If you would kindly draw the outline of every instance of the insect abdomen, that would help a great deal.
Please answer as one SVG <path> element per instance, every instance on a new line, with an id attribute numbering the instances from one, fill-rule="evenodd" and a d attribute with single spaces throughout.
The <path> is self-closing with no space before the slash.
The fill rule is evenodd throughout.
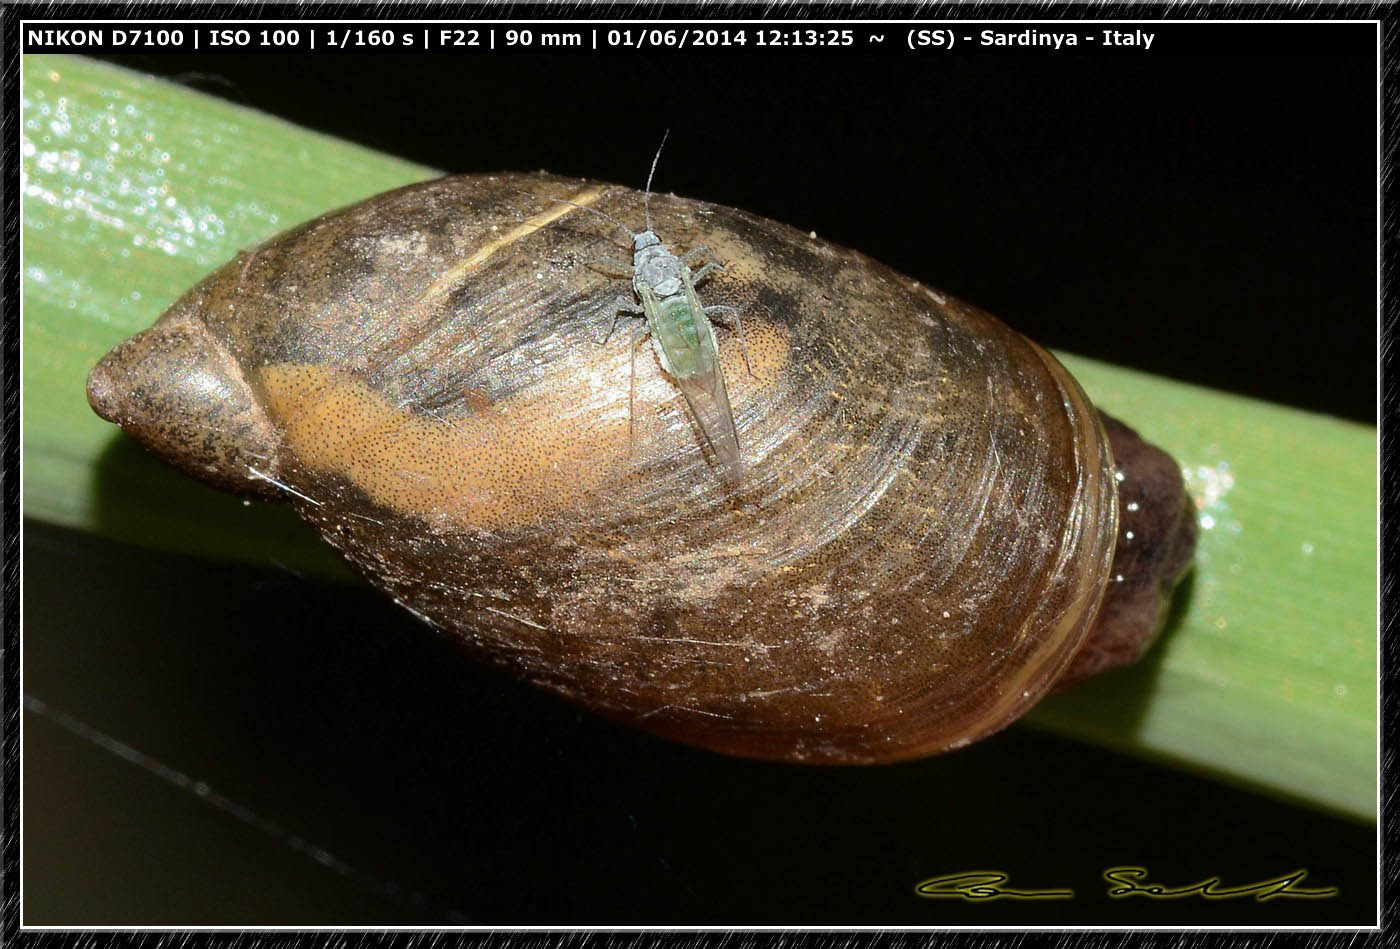
<path id="1" fill-rule="evenodd" d="M 687 377 L 713 371 L 716 355 L 709 344 L 709 334 L 700 326 L 693 308 L 685 295 L 678 295 L 657 301 L 657 311 L 652 330 L 667 354 L 673 375 Z"/>

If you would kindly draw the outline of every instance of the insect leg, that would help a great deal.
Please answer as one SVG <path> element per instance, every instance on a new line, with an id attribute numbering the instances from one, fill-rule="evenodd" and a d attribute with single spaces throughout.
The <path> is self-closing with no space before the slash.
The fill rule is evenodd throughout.
<path id="1" fill-rule="evenodd" d="M 722 305 L 713 305 L 704 308 L 707 318 L 717 313 L 724 313 L 732 315 L 735 330 L 739 338 L 741 349 L 749 374 L 753 376 L 740 316 L 741 310 L 732 306 Z"/>
<path id="2" fill-rule="evenodd" d="M 618 296 L 614 301 L 612 314 L 606 334 L 599 344 L 604 346 L 610 338 L 616 324 L 618 314 L 624 312 L 635 315 L 644 315 L 644 309 L 626 294 Z"/>
<path id="3" fill-rule="evenodd" d="M 724 266 L 714 258 L 712 250 L 706 245 L 700 245 L 680 255 L 680 260 L 688 266 L 696 259 L 706 258 L 707 262 L 694 273 L 691 279 L 692 285 L 698 284 L 714 270 L 724 271 Z"/>
<path id="4" fill-rule="evenodd" d="M 692 275 L 692 285 L 700 283 L 703 279 L 707 278 L 712 271 L 717 270 L 724 271 L 725 269 L 723 265 L 717 262 L 708 262 Z"/>
<path id="5" fill-rule="evenodd" d="M 589 263 L 587 267 L 608 276 L 623 277 L 632 277 L 634 273 L 634 266 L 624 261 L 605 257 Z"/>

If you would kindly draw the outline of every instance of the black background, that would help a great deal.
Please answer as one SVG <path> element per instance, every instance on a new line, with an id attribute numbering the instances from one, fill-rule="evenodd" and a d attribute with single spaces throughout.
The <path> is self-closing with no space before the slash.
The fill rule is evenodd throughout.
<path id="1" fill-rule="evenodd" d="M 26 551 L 26 690 L 151 756 L 138 765 L 99 750 L 52 713 L 27 716 L 25 918 L 32 922 L 409 923 L 1364 924 L 1374 919 L 1374 828 L 1019 727 L 954 755 L 880 769 L 799 768 L 725 759 L 621 731 L 478 668 L 369 591 L 149 554 L 31 524 Z M 663 130 L 672 129 L 655 188 L 749 209 L 850 246 L 985 308 L 1050 347 L 1351 419 L 1375 422 L 1375 34 L 1363 32 L 1356 52 L 1076 54 L 695 55 L 367 56 L 130 56 L 111 60 L 445 171 L 549 170 L 640 186 Z M 1336 900 L 1109 902 L 1098 874 L 1120 863 L 1146 864 L 1161 883 L 1255 880 L 1307 866 L 1310 885 L 1342 887 Z M 913 885 L 934 874 L 977 868 L 1009 870 L 1015 886 L 1075 888 L 1073 902 L 969 904 L 916 899 Z M 205 782 L 250 812 L 211 805 L 156 775 L 155 761 Z M 355 870 L 347 875 L 306 855 L 313 841 Z M 100 606 L 125 599 L 141 608 L 113 615 Z"/>

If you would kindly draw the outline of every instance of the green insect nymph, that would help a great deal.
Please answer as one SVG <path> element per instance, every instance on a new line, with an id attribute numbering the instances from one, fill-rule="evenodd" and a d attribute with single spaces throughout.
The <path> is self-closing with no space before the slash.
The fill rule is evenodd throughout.
<path id="1" fill-rule="evenodd" d="M 619 311 L 644 315 L 655 353 L 664 371 L 676 381 L 721 469 L 735 483 L 741 478 L 743 469 L 735 425 L 719 360 L 717 339 L 708 314 L 725 311 L 738 316 L 733 307 L 703 307 L 693 286 L 719 264 L 709 262 L 693 275 L 684 258 L 708 252 L 706 248 L 697 248 L 681 258 L 669 252 L 650 229 L 634 236 L 633 287 L 642 304 L 638 305 L 625 297 L 618 298 Z"/>
<path id="2" fill-rule="evenodd" d="M 615 223 L 627 233 L 633 254 L 632 264 L 614 260 L 599 261 L 599 269 L 616 276 L 631 276 L 634 295 L 622 294 L 614 301 L 615 308 L 604 342 L 611 336 L 619 312 L 645 317 L 646 323 L 632 336 L 633 378 L 635 382 L 635 349 L 641 338 L 649 335 L 661 368 L 677 383 L 719 468 L 730 485 L 737 485 L 744 472 L 734 419 L 719 359 L 719 349 L 710 316 L 724 313 L 732 318 L 748 365 L 748 357 L 738 310 L 726 305 L 703 306 L 694 288 L 714 271 L 724 269 L 706 246 L 696 247 L 679 256 L 671 252 L 653 231 L 649 211 L 651 182 L 665 141 L 664 135 L 648 175 L 644 200 L 645 230 L 633 233 L 613 217 L 595 209 L 556 198 L 549 199 L 572 205 Z M 690 262 L 709 257 L 697 271 L 690 270 Z"/>

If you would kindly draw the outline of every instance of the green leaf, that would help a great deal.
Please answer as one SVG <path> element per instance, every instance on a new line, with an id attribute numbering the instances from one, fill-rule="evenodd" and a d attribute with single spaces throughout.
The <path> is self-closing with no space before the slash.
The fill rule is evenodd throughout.
<path id="1" fill-rule="evenodd" d="M 1360 816 L 1375 818 L 1377 765 L 1377 442 L 1374 428 L 1179 383 L 1060 354 L 1098 406 L 1117 417 L 1131 419 L 1142 435 L 1180 460 L 1202 527 L 1193 576 L 1166 638 L 1139 666 L 1103 677 L 1043 704 L 1031 714 L 1035 724 L 1121 749 L 1139 751 Z M 1103 708 L 1134 708 L 1132 720 L 1103 715 Z"/>
<path id="2" fill-rule="evenodd" d="M 187 287 L 242 249 L 308 218 L 391 187 L 430 177 L 436 172 L 325 137 L 182 88 L 80 58 L 25 57 L 22 106 L 24 507 L 26 516 L 185 553 L 283 564 L 332 576 L 346 569 L 292 514 L 276 505 L 249 505 L 203 487 L 155 462 L 88 409 L 84 393 L 85 374 L 109 347 L 153 322 Z M 1246 399 L 1063 355 L 1098 406 L 1130 423 L 1182 462 L 1203 526 L 1194 577 L 1163 643 L 1143 662 L 1043 703 L 1029 718 L 1033 725 L 1201 771 L 1366 819 L 1375 818 L 1377 747 L 1377 462 L 1375 429 Z"/>

